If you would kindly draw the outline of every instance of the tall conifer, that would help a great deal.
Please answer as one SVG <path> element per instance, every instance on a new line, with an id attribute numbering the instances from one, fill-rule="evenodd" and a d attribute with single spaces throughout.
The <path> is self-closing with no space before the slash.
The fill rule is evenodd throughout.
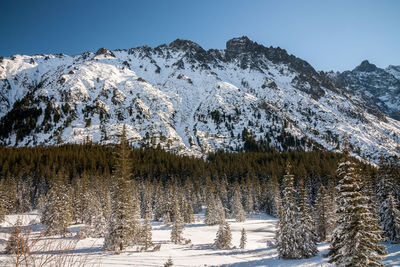
<path id="1" fill-rule="evenodd" d="M 385 252 L 384 246 L 377 243 L 382 241 L 381 232 L 378 221 L 371 212 L 367 204 L 369 199 L 362 190 L 362 186 L 361 179 L 357 165 L 349 158 L 349 150 L 345 149 L 343 158 L 338 165 L 337 174 L 339 179 L 337 205 L 338 203 L 338 224 L 333 234 L 331 241 L 329 254 L 330 258 L 329 262 L 341 266 L 383 266 L 381 259 Z"/>

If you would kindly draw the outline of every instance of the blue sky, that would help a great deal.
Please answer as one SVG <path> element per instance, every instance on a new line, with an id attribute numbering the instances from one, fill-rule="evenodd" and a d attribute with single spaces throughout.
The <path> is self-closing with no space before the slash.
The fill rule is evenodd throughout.
<path id="1" fill-rule="evenodd" d="M 213 48 L 225 48 L 226 41 L 234 37 L 246 35 L 251 39 L 266 46 L 278 46 L 307 61 L 319 70 L 341 70 L 352 69 L 366 58 L 378 66 L 400 65 L 400 1 L 340 0 L 291 0 L 272 1 L 252 0 L 244 1 L 232 0 L 171 1 L 163 0 L 153 1 L 115 0 L 111 1 L 99 0 L 71 0 L 67 1 L 55 0 L 0 0 L 0 56 L 9 56 L 13 54 L 26 54 L 55 53 L 78 54 L 89 50 L 94 52 L 100 47 L 106 47 L 110 49 L 135 47 L 147 44 L 153 47 L 163 43 L 168 43 L 178 38 L 189 39 L 199 44 L 206 49 Z"/>

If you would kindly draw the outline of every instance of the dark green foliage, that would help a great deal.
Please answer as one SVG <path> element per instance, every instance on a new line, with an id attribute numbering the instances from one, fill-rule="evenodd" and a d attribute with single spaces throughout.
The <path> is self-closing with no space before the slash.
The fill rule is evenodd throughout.
<path id="1" fill-rule="evenodd" d="M 8 138 L 11 132 L 15 130 L 16 136 L 16 141 L 22 140 L 25 136 L 31 133 L 35 128 L 39 117 L 42 113 L 41 109 L 32 105 L 32 95 L 28 94 L 22 99 L 14 104 L 13 109 L 7 113 L 4 117 L 1 118 L 0 125 L 0 136 L 2 140 Z"/>
<path id="2" fill-rule="evenodd" d="M 340 154 L 329 152 L 288 152 L 280 153 L 275 151 L 267 153 L 233 153 L 219 152 L 209 155 L 207 161 L 198 158 L 178 156 L 160 149 L 133 149 L 130 154 L 132 161 L 132 177 L 144 177 L 161 179 L 165 182 L 171 177 L 182 181 L 189 177 L 199 178 L 208 176 L 213 177 L 227 177 L 229 181 L 234 181 L 251 173 L 258 177 L 266 178 L 272 176 L 282 177 L 285 161 L 289 160 L 293 166 L 293 172 L 296 177 L 303 177 L 306 173 L 308 177 L 321 179 L 326 185 L 329 176 L 334 176 L 335 170 Z M 56 171 L 62 169 L 66 171 L 70 181 L 74 178 L 79 177 L 84 173 L 109 177 L 115 166 L 115 161 L 113 157 L 115 146 L 102 146 L 88 143 L 83 145 L 68 145 L 44 147 L 40 146 L 31 148 L 27 147 L 16 148 L 6 147 L 0 147 L 0 174 L 2 178 L 20 175 L 25 176 L 29 175 L 33 176 L 33 182 L 36 186 L 39 179 L 47 181 L 51 179 L 50 170 L 54 169 Z M 364 168 L 368 173 L 375 170 L 366 164 Z"/>

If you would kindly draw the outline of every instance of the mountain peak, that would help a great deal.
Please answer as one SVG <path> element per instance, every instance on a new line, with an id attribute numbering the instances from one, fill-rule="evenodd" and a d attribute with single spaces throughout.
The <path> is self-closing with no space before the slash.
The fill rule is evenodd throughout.
<path id="1" fill-rule="evenodd" d="M 101 48 L 99 48 L 95 54 L 96 56 L 101 55 L 108 55 L 114 57 L 116 56 L 112 53 L 114 52 L 112 52 L 107 49 L 103 47 Z"/>
<path id="2" fill-rule="evenodd" d="M 372 64 L 367 60 L 365 60 L 361 62 L 361 64 L 354 69 L 355 71 L 364 72 L 372 72 L 376 70 L 377 69 L 376 65 Z"/>
<path id="3" fill-rule="evenodd" d="M 192 41 L 183 39 L 177 39 L 175 40 L 169 44 L 169 47 L 178 49 L 179 50 L 185 50 L 183 51 L 189 50 L 193 50 L 197 52 L 204 51 L 205 51 L 200 45 Z"/>
<path id="4" fill-rule="evenodd" d="M 243 52 L 247 52 L 251 50 L 253 50 L 252 49 L 256 43 L 252 41 L 246 36 L 241 36 L 243 37 L 234 38 L 227 41 L 226 46 L 226 50 L 230 52 L 234 52 L 238 53 Z"/>

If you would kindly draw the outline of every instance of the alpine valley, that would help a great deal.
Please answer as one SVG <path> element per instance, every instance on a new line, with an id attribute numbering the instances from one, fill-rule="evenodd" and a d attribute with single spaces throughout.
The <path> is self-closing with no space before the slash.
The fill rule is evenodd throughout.
<path id="1" fill-rule="evenodd" d="M 383 70 L 365 60 L 353 70 L 340 73 L 317 71 L 305 61 L 287 53 L 284 49 L 263 46 L 244 37 L 229 40 L 224 50 L 211 49 L 206 51 L 196 43 L 181 39 L 153 48 L 146 46 L 124 50 L 109 50 L 102 48 L 95 53 L 89 52 L 73 56 L 63 54 L 26 56 L 18 55 L 0 59 L 0 144 L 11 146 L 28 146 L 91 142 L 102 143 L 112 143 L 117 141 L 123 125 L 126 125 L 127 136 L 134 146 L 156 146 L 181 154 L 199 156 L 218 150 L 236 151 L 244 149 L 251 150 L 254 145 L 274 148 L 278 150 L 309 150 L 324 149 L 334 151 L 338 149 L 340 140 L 349 140 L 354 147 L 354 153 L 361 157 L 375 161 L 381 153 L 400 156 L 400 66 L 390 66 Z"/>

